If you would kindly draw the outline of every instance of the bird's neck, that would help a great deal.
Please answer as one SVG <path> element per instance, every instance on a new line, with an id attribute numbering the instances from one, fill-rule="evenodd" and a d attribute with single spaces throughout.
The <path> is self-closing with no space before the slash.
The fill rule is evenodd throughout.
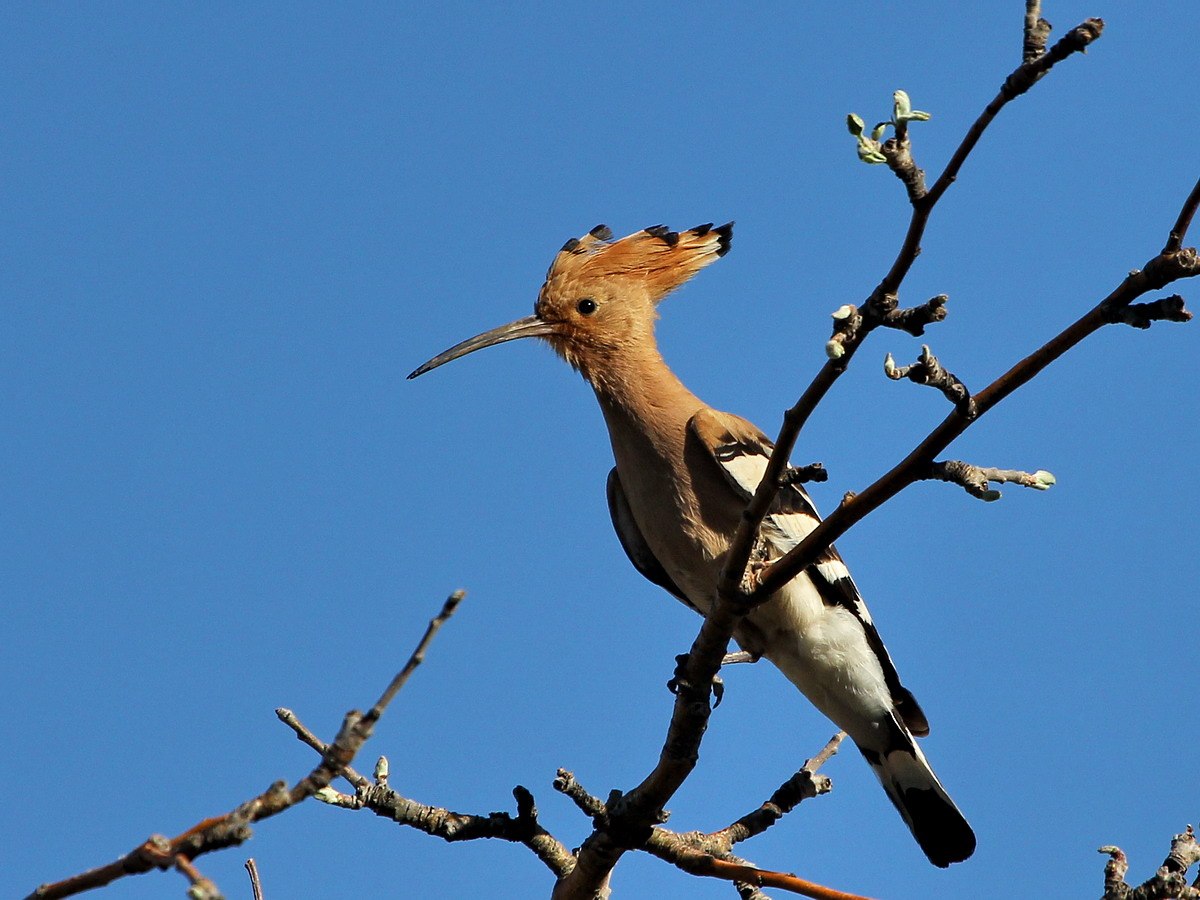
<path id="1" fill-rule="evenodd" d="M 643 458 L 647 452 L 672 458 L 681 453 L 688 421 L 705 404 L 685 386 L 666 364 L 656 346 L 650 345 L 630 350 L 610 360 L 600 378 L 590 378 L 606 420 L 619 466 L 623 457 L 635 456 Z"/>

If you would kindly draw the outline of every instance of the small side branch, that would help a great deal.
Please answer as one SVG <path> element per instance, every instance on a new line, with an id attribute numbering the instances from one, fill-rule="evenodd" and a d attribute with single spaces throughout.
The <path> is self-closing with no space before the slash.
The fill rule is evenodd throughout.
<path id="1" fill-rule="evenodd" d="M 1189 322 L 1192 318 L 1192 313 L 1186 309 L 1184 299 L 1181 295 L 1176 294 L 1146 303 L 1135 303 L 1109 310 L 1109 322 L 1114 323 L 1126 324 L 1136 328 L 1148 329 L 1153 321 Z"/>
<path id="2" fill-rule="evenodd" d="M 443 808 L 426 805 L 402 796 L 388 785 L 389 767 L 386 757 L 380 757 L 375 768 L 373 782 L 352 771 L 346 771 L 347 779 L 356 786 L 355 795 L 348 795 L 326 788 L 317 794 L 317 799 L 332 806 L 354 810 L 366 808 L 379 816 L 450 842 L 495 838 L 525 845 L 560 879 L 574 868 L 574 857 L 567 848 L 540 825 L 532 792 L 519 785 L 512 790 L 518 810 L 515 817 L 503 812 L 495 812 L 486 816 L 459 813 Z M 323 756 L 329 749 L 288 710 L 278 710 L 281 720 L 288 724 L 302 741 Z"/>
<path id="3" fill-rule="evenodd" d="M 1040 18 L 1040 0 L 1026 0 L 1026 7 L 1024 27 L 1023 56 L 1023 63 L 1028 64 L 1034 62 L 1044 54 L 1049 35 L 1052 29 L 1051 24 L 1044 19 Z"/>
<path id="4" fill-rule="evenodd" d="M 562 794 L 572 801 L 581 812 L 594 821 L 603 821 L 607 815 L 607 808 L 605 802 L 590 794 L 575 778 L 572 772 L 559 768 L 553 783 L 554 789 Z"/>
<path id="5" fill-rule="evenodd" d="M 920 306 L 901 309 L 897 308 L 897 298 L 893 295 L 887 295 L 876 298 L 874 307 L 881 326 L 907 332 L 916 337 L 922 336 L 928 325 L 944 321 L 947 315 L 946 305 L 949 297 L 944 294 L 939 294 Z"/>
<path id="6" fill-rule="evenodd" d="M 443 808 L 426 805 L 402 796 L 384 783 L 377 783 L 357 792 L 358 806 L 404 826 L 416 829 L 449 842 L 483 839 L 498 839 L 526 845 L 557 878 L 562 878 L 574 868 L 575 858 L 568 849 L 541 826 L 533 796 L 527 789 L 519 785 L 513 789 L 517 812 L 515 816 L 502 812 L 479 815 L 459 813 Z"/>
<path id="7" fill-rule="evenodd" d="M 916 204 L 926 194 L 925 173 L 914 161 L 911 151 L 911 142 L 907 135 L 907 128 L 901 136 L 899 127 L 897 127 L 898 134 L 882 143 L 879 150 L 891 171 L 900 179 L 906 190 L 910 203 Z"/>
<path id="8" fill-rule="evenodd" d="M 175 859 L 175 868 L 188 879 L 189 885 L 188 894 L 189 900 L 224 900 L 224 896 L 214 882 L 205 876 L 184 856 L 180 855 Z"/>
<path id="9" fill-rule="evenodd" d="M 1200 873 L 1191 885 L 1187 885 L 1187 872 L 1190 867 L 1200 861 L 1200 846 L 1197 842 L 1193 829 L 1190 824 L 1183 833 L 1175 835 L 1167 858 L 1152 878 L 1135 888 L 1126 883 L 1125 876 L 1128 870 L 1128 861 L 1125 853 L 1116 846 L 1099 847 L 1099 852 L 1106 854 L 1110 857 L 1105 867 L 1105 890 L 1102 900 L 1158 900 L 1165 897 L 1174 900 L 1200 900 Z"/>
<path id="10" fill-rule="evenodd" d="M 927 345 L 923 345 L 921 353 L 916 363 L 906 366 L 897 366 L 890 352 L 885 356 L 884 369 L 885 374 L 889 379 L 898 380 L 906 378 L 915 383 L 936 388 L 954 405 L 960 414 L 969 419 L 974 417 L 974 408 L 972 398 L 964 383 L 952 373 L 942 367 Z"/>
<path id="11" fill-rule="evenodd" d="M 841 742 L 846 736 L 844 732 L 838 732 L 815 757 L 806 761 L 803 767 L 777 789 L 768 800 L 757 809 L 743 816 L 724 829 L 708 836 L 727 850 L 735 844 L 761 834 L 798 806 L 803 800 L 812 799 L 831 790 L 833 785 L 828 777 L 818 774 L 818 769 L 837 752 Z"/>
<path id="12" fill-rule="evenodd" d="M 321 762 L 290 789 L 285 781 L 277 781 L 264 792 L 225 814 L 203 820 L 173 839 L 156 834 L 123 856 L 108 864 L 54 883 L 40 885 L 27 900 L 67 897 L 108 884 L 122 877 L 178 867 L 185 874 L 196 871 L 192 862 L 201 855 L 239 845 L 252 836 L 251 824 L 280 813 L 327 788 L 333 779 L 343 773 L 352 778 L 351 762 L 371 734 L 374 724 L 421 660 L 433 636 L 454 611 L 466 594 L 457 590 L 445 603 L 440 613 L 431 623 L 413 655 L 367 714 L 354 711 L 347 713 L 336 739 L 327 745 L 313 739 L 320 748 Z"/>
<path id="13" fill-rule="evenodd" d="M 1103 21 L 1089 18 L 1072 30 L 1049 51 L 1027 60 L 1009 75 L 998 94 L 991 100 L 967 131 L 947 165 L 927 192 L 913 203 L 909 224 L 893 264 L 864 305 L 868 307 L 880 298 L 896 295 L 920 252 L 922 239 L 935 206 L 956 179 L 963 165 L 991 123 L 1006 105 L 1031 87 L 1055 65 L 1074 53 L 1084 51 L 1103 32 Z M 797 401 L 786 413 L 762 482 L 744 513 L 721 573 L 719 596 L 745 604 L 742 587 L 758 530 L 778 491 L 778 480 L 809 417 L 843 373 L 871 328 L 853 328 L 854 336 L 838 339 L 837 332 L 826 348 L 828 359 Z M 1191 214 L 1178 225 L 1180 247 Z M 1193 192 L 1199 205 L 1200 193 Z"/>
<path id="14" fill-rule="evenodd" d="M 253 858 L 249 858 L 244 864 L 248 874 L 251 884 L 253 900 L 263 900 L 263 895 L 260 877 L 256 862 Z"/>
<path id="15" fill-rule="evenodd" d="M 819 461 L 808 465 L 797 467 L 789 466 L 781 477 L 780 482 L 781 487 L 798 484 L 827 482 L 829 473 Z"/>
<path id="16" fill-rule="evenodd" d="M 985 501 L 1000 500 L 1001 492 L 991 489 L 989 483 L 1013 483 L 1036 490 L 1047 490 L 1057 482 L 1049 471 L 1041 470 L 1031 473 L 1022 471 L 980 467 L 956 459 L 931 463 L 926 472 L 921 478 L 925 480 L 940 480 L 960 485 L 973 496 Z"/>
<path id="17" fill-rule="evenodd" d="M 1200 180 L 1198 180 L 1181 209 L 1176 221 L 1169 234 L 1168 239 L 1162 251 L 1163 255 L 1169 255 L 1180 251 L 1192 220 L 1200 204 Z"/>

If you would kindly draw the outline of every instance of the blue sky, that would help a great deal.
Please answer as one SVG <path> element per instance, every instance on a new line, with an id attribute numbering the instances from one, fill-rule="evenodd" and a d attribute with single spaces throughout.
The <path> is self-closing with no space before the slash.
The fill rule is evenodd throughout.
<path id="1" fill-rule="evenodd" d="M 2 896 L 114 859 L 153 832 L 173 834 L 311 766 L 312 757 L 271 714 L 283 704 L 328 736 L 346 709 L 375 699 L 447 593 L 464 586 L 470 595 L 359 761 L 389 755 L 394 786 L 416 799 L 475 813 L 510 807 L 514 783 L 535 791 L 546 827 L 576 847 L 587 824 L 549 785 L 561 765 L 598 795 L 637 783 L 657 756 L 672 701 L 663 686 L 699 622 L 631 569 L 610 530 L 603 490 L 612 455 L 590 390 L 546 349 L 525 341 L 477 355 L 409 384 L 403 375 L 451 343 L 529 312 L 546 267 L 562 241 L 604 221 L 618 232 L 737 219 L 733 251 L 663 305 L 663 354 L 698 395 L 771 431 L 820 364 L 832 309 L 865 296 L 891 262 L 908 216 L 901 187 L 884 168 L 859 165 L 843 117 L 885 118 L 897 87 L 935 118 L 913 128 L 918 162 L 935 173 L 1020 56 L 1021 2 L 976 4 L 703 4 L 323 5 L 39 4 L 0 13 L 0 255 L 0 626 L 0 737 L 15 775 L 0 820 Z M 886 898 L 1099 893 L 1105 843 L 1123 845 L 1138 877 L 1148 876 L 1198 807 L 1195 769 L 1180 762 L 1200 741 L 1188 704 L 1195 668 L 1197 374 L 1195 325 L 1102 332 L 979 423 L 949 454 L 982 464 L 1054 471 L 1060 483 L 1046 495 L 1013 488 L 987 506 L 946 485 L 917 485 L 839 542 L 899 667 L 933 723 L 925 751 L 979 834 L 975 858 L 946 872 L 929 867 L 858 755 L 848 750 L 827 766 L 836 788 L 743 849 L 755 863 Z M 950 294 L 950 318 L 926 338 L 968 386 L 979 388 L 1090 306 L 1157 251 L 1198 172 L 1191 133 L 1200 65 L 1191 3 L 1048 2 L 1058 34 L 1090 14 L 1108 20 L 1105 36 L 1004 112 L 937 211 L 902 301 Z M 550 877 L 525 849 L 493 844 L 448 845 L 376 819 L 309 803 L 259 827 L 250 845 L 199 861 L 232 898 L 249 896 L 241 862 L 257 857 L 268 897 L 543 896 Z M 675 828 L 715 830 L 758 804 L 834 731 L 766 665 L 731 670 L 695 776 L 671 804 Z M 883 353 L 911 362 L 920 343 L 893 332 L 874 336 L 813 421 L 795 461 L 823 460 L 833 477 L 813 494 L 826 509 L 888 468 L 946 413 L 937 394 L 882 378 Z M 617 870 L 619 897 L 734 895 L 635 855 Z M 109 897 L 182 896 L 180 876 L 156 873 L 110 887 Z"/>

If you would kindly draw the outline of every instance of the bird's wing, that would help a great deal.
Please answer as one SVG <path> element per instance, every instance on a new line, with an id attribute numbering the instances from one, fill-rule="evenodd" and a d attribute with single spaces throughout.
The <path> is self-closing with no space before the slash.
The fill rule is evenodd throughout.
<path id="1" fill-rule="evenodd" d="M 674 581 L 651 550 L 634 518 L 620 481 L 616 467 L 609 474 L 607 482 L 607 497 L 612 523 L 622 547 L 635 569 L 647 579 L 666 590 L 695 610 L 696 608 Z"/>
<path id="2" fill-rule="evenodd" d="M 929 733 L 928 721 L 911 692 L 901 684 L 899 676 L 857 587 L 835 547 L 829 546 L 805 572 L 825 605 L 840 607 L 852 613 L 862 626 L 867 643 L 877 658 L 897 712 L 909 729 L 920 737 Z M 711 409 L 703 409 L 688 422 L 692 433 L 707 450 L 729 484 L 748 503 L 761 481 L 774 445 L 756 426 L 741 417 Z M 801 542 L 821 520 L 810 498 L 799 484 L 782 487 L 763 523 L 762 532 L 773 560 Z"/>

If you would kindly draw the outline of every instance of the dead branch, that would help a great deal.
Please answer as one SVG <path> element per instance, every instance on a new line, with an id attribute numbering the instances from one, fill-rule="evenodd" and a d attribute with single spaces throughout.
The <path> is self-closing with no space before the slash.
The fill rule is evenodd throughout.
<path id="1" fill-rule="evenodd" d="M 154 835 L 115 861 L 60 881 L 39 886 L 26 900 L 67 897 L 108 884 L 122 877 L 158 870 L 177 868 L 189 878 L 201 878 L 192 862 L 201 855 L 239 845 L 252 836 L 251 825 L 280 813 L 320 791 L 345 770 L 371 734 L 374 725 L 424 656 L 430 642 L 441 626 L 453 613 L 466 593 L 457 590 L 446 601 L 440 613 L 433 620 L 405 666 L 366 714 L 354 710 L 348 713 L 335 740 L 322 748 L 320 764 L 289 789 L 284 781 L 277 781 L 264 792 L 225 814 L 203 820 L 174 838 Z"/>

